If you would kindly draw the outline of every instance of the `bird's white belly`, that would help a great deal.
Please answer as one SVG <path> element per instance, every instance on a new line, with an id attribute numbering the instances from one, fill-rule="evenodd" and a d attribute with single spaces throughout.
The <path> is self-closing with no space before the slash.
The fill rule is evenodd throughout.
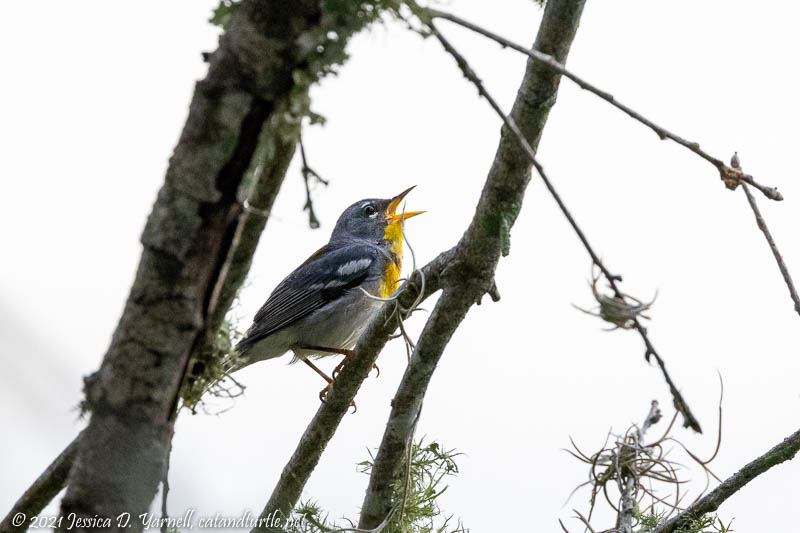
<path id="1" fill-rule="evenodd" d="M 356 288 L 334 302 L 320 309 L 297 324 L 297 330 L 296 342 L 292 348 L 296 359 L 310 356 L 319 357 L 332 354 L 314 350 L 303 350 L 301 346 L 315 346 L 327 348 L 352 349 L 363 332 L 380 309 L 384 302 L 371 300 Z"/>

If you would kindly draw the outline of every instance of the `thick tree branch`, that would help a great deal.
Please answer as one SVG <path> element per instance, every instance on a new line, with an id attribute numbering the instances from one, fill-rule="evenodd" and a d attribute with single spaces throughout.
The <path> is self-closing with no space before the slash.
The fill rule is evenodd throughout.
<path id="1" fill-rule="evenodd" d="M 362 16 L 359 22 L 338 29 L 336 43 L 327 42 L 328 25 L 340 23 L 338 17 L 323 17 L 318 2 L 309 0 L 288 3 L 271 0 L 244 0 L 232 15 L 216 52 L 210 58 L 208 76 L 197 84 L 186 125 L 174 153 L 165 180 L 142 237 L 144 247 L 139 268 L 127 304 L 100 370 L 87 381 L 86 394 L 92 417 L 79 445 L 61 512 L 81 518 L 114 517 L 125 511 L 135 516 L 147 510 L 163 473 L 165 454 L 175 416 L 177 400 L 191 358 L 215 331 L 249 265 L 248 252 L 238 246 L 259 235 L 272 202 L 286 170 L 270 164 L 273 182 L 262 189 L 264 203 L 249 210 L 238 200 L 247 170 L 251 168 L 262 127 L 293 98 L 297 98 L 334 62 L 343 60 L 343 47 L 351 34 L 370 20 Z M 248 256 L 244 261 L 234 259 L 239 251 Z"/>
<path id="2" fill-rule="evenodd" d="M 657 527 L 654 533 L 671 533 L 684 523 L 708 513 L 716 511 L 722 503 L 755 478 L 775 466 L 793 458 L 800 449 L 800 429 L 761 456 L 746 465 L 708 494 L 696 501 L 685 510 L 673 518 Z"/>
<path id="3" fill-rule="evenodd" d="M 780 201 L 784 199 L 776 188 L 762 185 L 755 181 L 752 176 L 743 173 L 739 170 L 725 165 L 723 161 L 702 150 L 699 143 L 687 140 L 665 129 L 619 101 L 611 94 L 598 88 L 569 71 L 558 59 L 537 49 L 529 49 L 506 39 L 484 28 L 449 13 L 433 9 L 426 9 L 422 12 L 430 19 L 441 18 L 452 22 L 495 41 L 503 47 L 508 47 L 546 65 L 572 81 L 582 89 L 589 91 L 604 100 L 654 131 L 663 140 L 668 139 L 688 149 L 713 165 L 728 188 L 735 189 L 739 182 L 743 182 L 751 185 L 756 188 L 769 199 Z"/>
<path id="4" fill-rule="evenodd" d="M 209 362 L 206 357 L 210 352 L 214 333 L 219 326 L 237 291 L 247 274 L 261 234 L 266 224 L 271 209 L 295 149 L 295 144 L 286 137 L 292 126 L 278 117 L 262 133 L 257 155 L 249 172 L 252 185 L 232 243 L 229 257 L 221 271 L 211 299 L 210 311 L 205 330 L 206 340 L 193 350 L 182 394 L 193 395 L 194 381 Z M 28 516 L 35 516 L 66 486 L 68 474 L 76 455 L 79 440 L 82 434 L 79 434 L 20 498 L 4 521 L 0 525 L 0 532 L 5 532 L 6 523 L 16 512 L 23 512 Z M 24 526 L 10 531 L 24 531 Z"/>
<path id="5" fill-rule="evenodd" d="M 248 274 L 259 240 L 268 220 L 269 215 L 296 148 L 295 134 L 299 132 L 297 125 L 286 120 L 285 111 L 281 109 L 265 125 L 260 137 L 258 147 L 246 179 L 251 185 L 242 187 L 249 190 L 243 203 L 245 207 L 240 216 L 227 258 L 220 272 L 209 303 L 209 312 L 203 340 L 192 351 L 180 395 L 190 406 L 201 397 L 209 383 L 218 379 L 219 375 L 209 375 L 208 371 L 222 362 L 211 360 L 219 355 L 212 348 L 215 343 L 215 337 L 238 291 Z"/>
<path id="6" fill-rule="evenodd" d="M 38 516 L 41 512 L 66 485 L 67 478 L 78 448 L 78 443 L 82 434 L 81 432 L 56 458 L 24 493 L 18 500 L 0 523 L 0 533 L 15 533 L 27 530 L 31 517 Z M 16 526 L 13 521 L 14 517 L 20 513 L 29 519 Z"/>
<path id="7" fill-rule="evenodd" d="M 499 146 L 471 224 L 458 244 L 452 261 L 447 270 L 444 291 L 424 328 L 394 399 L 391 413 L 372 470 L 358 526 L 367 529 L 377 527 L 392 508 L 392 485 L 402 463 L 406 444 L 422 405 L 428 384 L 446 345 L 472 305 L 493 287 L 494 272 L 501 256 L 508 254 L 509 232 L 518 215 L 530 176 L 532 159 L 525 149 L 535 150 L 542 133 L 550 109 L 555 102 L 560 75 L 540 62 L 530 60 L 509 120 L 505 121 Z M 565 61 L 577 29 L 584 4 L 583 0 L 550 0 L 547 4 L 534 47 Z M 456 61 L 464 74 L 473 79 L 477 78 L 463 59 L 429 20 L 428 27 Z M 478 88 L 483 97 L 488 95 L 479 83 Z"/>

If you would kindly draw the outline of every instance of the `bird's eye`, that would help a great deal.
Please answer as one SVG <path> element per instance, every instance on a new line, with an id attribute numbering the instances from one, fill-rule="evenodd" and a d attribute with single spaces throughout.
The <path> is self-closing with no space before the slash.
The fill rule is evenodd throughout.
<path id="1" fill-rule="evenodd" d="M 363 211 L 366 215 L 370 217 L 375 215 L 376 211 L 374 206 L 370 204 L 368 204 L 363 207 Z"/>

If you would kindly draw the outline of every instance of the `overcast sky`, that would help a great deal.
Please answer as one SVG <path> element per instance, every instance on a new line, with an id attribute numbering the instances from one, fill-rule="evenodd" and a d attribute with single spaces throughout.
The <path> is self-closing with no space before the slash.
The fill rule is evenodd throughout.
<path id="1" fill-rule="evenodd" d="M 214 50 L 219 30 L 207 24 L 214 0 L 95 2 L 13 2 L 3 7 L 7 24 L 0 36 L 5 66 L 0 101 L 2 274 L 0 278 L 0 423 L 0 516 L 82 427 L 75 408 L 81 397 L 81 378 L 98 368 L 125 301 L 140 253 L 139 237 L 186 116 L 194 82 L 206 74 L 200 52 Z M 742 192 L 725 190 L 711 166 L 564 80 L 538 152 L 558 190 L 609 267 L 624 276 L 623 290 L 646 300 L 659 290 L 648 331 L 706 432 L 700 437 L 680 428 L 675 434 L 703 458 L 715 449 L 719 371 L 725 382 L 723 446 L 712 468 L 722 479 L 799 428 L 800 422 L 800 320 Z M 535 176 L 512 234 L 511 254 L 500 262 L 496 279 L 503 300 L 473 308 L 449 344 L 429 389 L 417 433 L 465 453 L 441 505 L 474 531 L 555 531 L 559 516 L 577 532 L 570 508 L 587 509 L 588 492 L 579 492 L 564 506 L 572 487 L 586 480 L 587 469 L 564 452 L 570 437 L 587 450 L 599 449 L 610 427 L 619 432 L 645 415 L 652 398 L 671 416 L 671 398 L 658 370 L 644 362 L 641 339 L 632 331 L 603 332 L 605 324 L 572 308 L 592 306 L 589 257 Z M 349 46 L 352 58 L 340 72 L 312 90 L 313 108 L 327 117 L 328 125 L 303 131 L 311 165 L 331 183 L 313 192 L 322 229 L 308 229 L 299 164 L 292 164 L 259 248 L 236 314 L 245 328 L 274 285 L 326 240 L 341 209 L 364 197 L 389 197 L 416 183 L 407 208 L 429 212 L 408 222 L 407 234 L 423 264 L 457 241 L 470 219 L 498 141 L 500 122 L 437 45 L 391 23 L 358 35 Z M 738 149 L 745 170 L 785 194 L 783 204 L 757 199 L 790 268 L 800 282 L 800 183 L 797 178 L 799 8 L 788 2 L 589 0 L 569 60 L 569 67 L 652 119 L 726 160 Z M 319 377 L 286 357 L 251 366 L 237 377 L 249 387 L 234 409 L 217 416 L 183 414 L 178 421 L 171 463 L 170 511 L 177 516 L 190 507 L 200 515 L 240 516 L 246 509 L 259 512 L 318 404 Z M 336 516 L 356 517 L 368 479 L 355 468 L 378 444 L 407 358 L 397 340 L 380 355 L 381 377 L 368 379 L 357 396 L 358 414 L 346 416 L 303 492 Z M 740 531 L 786 530 L 787 515 L 799 499 L 800 461 L 771 470 L 728 501 L 719 512 Z M 525 69 L 525 59 L 443 22 L 441 26 L 508 110 Z M 533 41 L 542 12 L 529 0 L 454 0 L 446 7 L 527 46 Z M 417 315 L 408 327 L 418 335 L 425 317 Z M 682 476 L 703 480 L 696 468 Z"/>

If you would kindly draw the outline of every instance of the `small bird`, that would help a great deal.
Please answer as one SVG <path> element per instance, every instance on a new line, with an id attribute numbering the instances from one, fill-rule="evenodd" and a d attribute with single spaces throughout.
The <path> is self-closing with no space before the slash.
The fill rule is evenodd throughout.
<path id="1" fill-rule="evenodd" d="M 319 394 L 322 400 L 334 381 L 308 359 L 340 353 L 346 357 L 334 372 L 333 377 L 352 353 L 352 349 L 361 334 L 383 304 L 381 300 L 369 297 L 387 298 L 394 293 L 401 271 L 403 248 L 402 224 L 404 220 L 423 213 L 419 211 L 397 213 L 397 208 L 414 186 L 390 199 L 364 199 L 349 206 L 339 217 L 328 243 L 313 254 L 278 285 L 255 316 L 253 323 L 236 347 L 239 357 L 238 368 L 260 361 L 280 356 L 291 350 L 294 354 L 293 363 L 301 359 L 329 383 Z"/>

